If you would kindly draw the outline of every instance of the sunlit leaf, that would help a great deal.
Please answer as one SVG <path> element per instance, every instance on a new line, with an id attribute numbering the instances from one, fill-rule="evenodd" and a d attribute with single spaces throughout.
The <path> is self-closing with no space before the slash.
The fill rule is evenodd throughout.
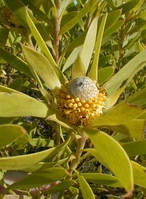
<path id="1" fill-rule="evenodd" d="M 106 13 L 103 17 L 100 24 L 96 40 L 95 45 L 95 52 L 93 60 L 93 63 L 89 72 L 88 75 L 91 79 L 97 81 L 98 79 L 98 69 L 99 57 L 102 41 L 103 35 L 106 21 L 108 14 Z"/>
<path id="2" fill-rule="evenodd" d="M 137 163 L 133 161 L 132 160 L 132 165 L 133 169 L 134 177 L 135 184 L 140 186 L 146 188 L 146 179 L 145 181 L 146 177 L 146 168 Z"/>
<path id="3" fill-rule="evenodd" d="M 82 47 L 81 46 L 76 48 L 72 51 L 72 52 L 67 59 L 65 64 L 64 65 L 62 69 L 62 73 L 63 72 L 69 68 L 75 61 L 76 60 L 78 55 L 81 50 Z"/>
<path id="4" fill-rule="evenodd" d="M 1 148 L 13 142 L 14 140 L 19 139 L 27 139 L 28 141 L 27 133 L 24 128 L 18 125 L 8 124 L 4 124 L 6 125 L 0 125 L 0 148 Z"/>
<path id="5" fill-rule="evenodd" d="M 59 10 L 59 17 L 61 18 L 65 11 L 67 7 L 72 1 L 73 0 L 67 0 L 69 1 L 63 0 L 61 3 Z"/>
<path id="6" fill-rule="evenodd" d="M 141 120 L 137 119 L 139 115 L 140 115 L 145 111 L 140 107 L 134 106 L 130 104 L 123 102 L 119 104 L 106 112 L 99 117 L 96 118 L 91 125 L 92 126 L 103 127 L 107 127 L 111 129 L 112 130 L 118 131 L 122 133 L 125 133 L 139 140 L 143 138 L 144 126 L 145 124 L 144 120 Z"/>
<path id="7" fill-rule="evenodd" d="M 46 158 L 48 158 L 54 150 L 54 148 L 50 148 L 52 149 L 43 150 L 45 151 L 38 152 L 31 154 L 23 155 L 8 157 L 4 157 L 0 158 L 0 169 L 5 170 L 24 170 L 30 168 L 34 165 L 43 160 Z"/>
<path id="8" fill-rule="evenodd" d="M 97 184 L 112 186 L 118 186 L 118 183 L 120 187 L 120 184 L 118 182 L 118 178 L 114 176 L 106 174 L 100 173 L 83 173 L 80 175 L 84 176 L 84 177 L 87 181 L 92 183 Z"/>
<path id="9" fill-rule="evenodd" d="M 87 2 L 81 10 L 80 10 L 78 14 L 69 21 L 62 27 L 61 26 L 60 35 L 61 35 L 65 33 L 69 30 L 80 21 L 80 19 L 84 16 L 93 8 L 97 5 L 98 1 L 99 0 L 95 0 L 93 3 L 91 0 Z"/>
<path id="10" fill-rule="evenodd" d="M 61 85 L 60 81 L 54 69 L 50 64 L 50 63 L 47 59 L 47 58 L 42 55 L 38 52 L 33 50 L 34 49 L 28 48 L 30 47 L 23 46 L 23 53 L 27 61 L 35 72 L 38 74 L 45 83 L 45 84 L 49 89 L 53 89 L 57 87 L 60 87 Z"/>
<path id="11" fill-rule="evenodd" d="M 97 159 L 99 161 L 110 169 L 115 175 L 119 180 L 121 184 L 126 190 L 127 192 L 132 191 L 133 187 L 133 173 L 132 166 L 127 154 L 126 153 L 119 143 L 110 136 L 103 132 L 98 132 L 97 130 L 93 130 L 89 129 L 91 130 L 86 131 L 89 137 L 94 145 L 95 149 L 91 150 L 89 148 L 87 151 L 94 155 Z M 94 150 L 94 154 L 92 151 Z"/>
<path id="12" fill-rule="evenodd" d="M 60 167 L 54 167 L 45 169 L 32 173 L 32 174 L 25 177 L 20 181 L 15 183 L 8 188 L 15 189 L 27 189 L 39 187 L 43 185 L 46 185 L 52 182 L 54 182 L 63 179 L 67 174 L 66 170 Z"/>
<path id="13" fill-rule="evenodd" d="M 12 89 L 8 89 L 5 87 L 0 86 L 0 117 L 18 117 L 29 116 L 42 117 L 46 117 L 48 114 L 48 107 L 43 103 L 37 100 L 36 99 L 24 94 L 17 91 L 16 92 Z"/>
<path id="14" fill-rule="evenodd" d="M 78 179 L 79 183 L 83 198 L 86 199 L 95 199 L 94 193 L 93 192 L 91 188 L 83 176 L 79 175 L 78 174 Z"/>
<path id="15" fill-rule="evenodd" d="M 82 62 L 82 60 L 80 56 L 80 54 L 79 54 L 75 63 L 73 64 L 72 69 L 72 79 L 74 79 L 81 76 L 85 76 L 85 70 L 84 66 Z"/>
<path id="16" fill-rule="evenodd" d="M 56 65 L 56 64 L 47 46 L 42 37 L 38 31 L 34 23 L 33 22 L 33 21 L 30 16 L 28 12 L 27 11 L 26 16 L 27 22 L 32 33 L 34 37 L 38 43 L 38 44 L 41 48 L 44 53 L 48 59 L 52 67 L 55 67 Z"/>
<path id="17" fill-rule="evenodd" d="M 146 50 L 144 50 L 141 52 L 132 59 L 117 73 L 107 82 L 104 84 L 104 88 L 105 88 L 108 94 L 108 95 L 112 95 L 120 88 L 127 84 L 133 77 L 137 72 L 145 66 L 146 60 Z"/>
<path id="18" fill-rule="evenodd" d="M 97 31 L 97 27 L 98 17 L 95 17 L 92 22 L 89 28 L 86 36 L 85 39 L 82 49 L 80 53 L 80 57 L 84 67 L 85 73 L 86 75 L 89 65 L 91 59 L 95 44 Z"/>

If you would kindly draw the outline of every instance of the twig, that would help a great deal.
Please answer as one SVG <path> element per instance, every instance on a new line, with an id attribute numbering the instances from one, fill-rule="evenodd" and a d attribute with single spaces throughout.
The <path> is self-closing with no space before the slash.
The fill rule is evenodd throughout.
<path id="1" fill-rule="evenodd" d="M 82 130 L 81 133 L 81 138 L 78 139 L 77 149 L 75 155 L 75 159 L 72 161 L 69 172 L 72 176 L 72 173 L 78 166 L 80 162 L 80 158 L 82 154 L 86 141 L 86 139 L 87 139 L 85 134 Z"/>
<path id="2" fill-rule="evenodd" d="M 56 10 L 54 18 L 54 44 L 55 58 L 56 63 L 58 64 L 59 60 L 59 44 L 60 38 L 59 34 L 60 30 L 60 22 L 59 11 L 60 5 L 59 0 L 58 0 L 56 4 Z"/>

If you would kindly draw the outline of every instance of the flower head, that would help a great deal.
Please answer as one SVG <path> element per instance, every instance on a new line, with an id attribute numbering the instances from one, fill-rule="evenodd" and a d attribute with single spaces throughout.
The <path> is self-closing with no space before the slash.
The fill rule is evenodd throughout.
<path id="1" fill-rule="evenodd" d="M 89 124 L 93 119 L 101 114 L 104 107 L 104 102 L 105 104 L 106 97 L 104 92 L 97 88 L 96 84 L 88 77 L 79 77 L 75 79 L 64 85 L 58 90 L 57 95 L 57 101 L 59 109 L 62 114 L 71 124 L 76 125 L 81 125 L 85 126 Z"/>

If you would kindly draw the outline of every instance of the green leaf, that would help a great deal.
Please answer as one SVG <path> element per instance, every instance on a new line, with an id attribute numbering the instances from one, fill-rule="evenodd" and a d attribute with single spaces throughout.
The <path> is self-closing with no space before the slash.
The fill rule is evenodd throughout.
<path id="1" fill-rule="evenodd" d="M 8 188 L 12 189 L 24 189 L 22 190 L 33 188 L 39 187 L 43 185 L 46 185 L 53 182 L 63 179 L 67 174 L 66 170 L 60 167 L 51 167 L 53 168 L 48 168 L 40 170 L 39 170 L 36 172 L 32 173 L 32 174 L 27 176 L 20 181 L 15 183 Z"/>
<path id="2" fill-rule="evenodd" d="M 123 10 L 122 11 L 123 14 L 129 12 L 129 11 L 132 12 L 134 8 L 135 8 L 137 4 L 140 4 L 138 3 L 142 1 L 139 0 L 133 0 L 129 1 L 126 3 L 120 6 L 119 8 Z"/>
<path id="3" fill-rule="evenodd" d="M 50 155 L 49 159 L 54 158 L 56 155 L 61 154 L 63 153 L 68 146 L 69 142 L 70 144 L 71 138 L 70 136 L 66 141 L 56 147 L 55 148 L 51 155 Z"/>
<path id="4" fill-rule="evenodd" d="M 53 89 L 57 87 L 60 87 L 61 85 L 60 81 L 54 69 L 50 64 L 51 63 L 47 60 L 48 59 L 36 51 L 28 47 L 24 46 L 22 47 L 23 53 L 27 61 L 35 72 L 38 74 L 45 83 L 45 84 L 49 89 Z"/>
<path id="5" fill-rule="evenodd" d="M 126 143 L 122 145 L 124 149 L 128 154 L 130 156 L 145 155 L 146 153 L 146 140 L 141 140 L 143 141 L 138 141 Z"/>
<path id="6" fill-rule="evenodd" d="M 138 118 L 138 119 L 142 119 L 146 120 L 146 109 Z"/>
<path id="7" fill-rule="evenodd" d="M 102 18 L 99 28 L 95 44 L 95 52 L 93 60 L 93 63 L 89 72 L 88 76 L 93 80 L 97 81 L 98 79 L 98 69 L 99 57 L 102 41 L 103 35 L 106 21 L 108 14 L 106 13 Z"/>
<path id="8" fill-rule="evenodd" d="M 39 152 L 31 154 L 15 156 L 11 157 L 4 157 L 0 158 L 0 169 L 5 170 L 25 170 L 29 168 L 31 169 L 31 167 L 45 159 L 49 157 L 54 150 L 54 148 L 50 148 L 52 149 L 49 149 Z"/>
<path id="9" fill-rule="evenodd" d="M 78 179 L 79 183 L 83 198 L 86 199 L 95 199 L 94 193 L 93 192 L 91 188 L 83 176 L 79 175 L 78 174 Z"/>
<path id="10" fill-rule="evenodd" d="M 96 119 L 95 120 L 92 124 L 92 126 L 96 126 L 95 125 L 99 126 L 106 125 L 121 124 L 133 119 L 136 119 L 141 113 L 142 115 L 143 109 L 141 107 L 137 107 L 127 103 L 124 102 L 126 101 L 124 101 L 119 104 L 115 106 L 111 109 L 106 112 Z"/>
<path id="11" fill-rule="evenodd" d="M 92 123 L 91 126 L 102 127 L 107 127 L 111 129 L 111 130 L 115 130 L 121 132 L 121 133 L 125 133 L 139 140 L 143 138 L 144 127 L 145 123 L 144 120 L 137 119 L 139 115 L 140 115 L 145 111 L 140 107 L 134 106 L 130 104 L 123 102 L 119 104 L 95 119 Z"/>
<path id="12" fill-rule="evenodd" d="M 79 54 L 75 63 L 73 64 L 72 69 L 72 79 L 75 79 L 76 77 L 85 76 L 85 69 L 81 59 L 80 54 Z"/>
<path id="13" fill-rule="evenodd" d="M 18 57 L 11 54 L 5 50 L 1 48 L 0 49 L 0 57 L 2 58 L 13 67 L 19 71 L 24 73 L 25 74 L 30 76 L 31 74 L 30 69 L 29 71 L 29 66 L 22 60 Z"/>
<path id="14" fill-rule="evenodd" d="M 80 55 L 81 61 L 84 67 L 85 72 L 84 76 L 86 74 L 88 69 L 89 65 L 91 59 L 95 44 L 96 40 L 97 28 L 98 17 L 95 17 L 92 22 L 89 28 L 86 36 L 85 39 L 82 49 L 80 53 Z"/>
<path id="15" fill-rule="evenodd" d="M 59 16 L 61 19 L 67 7 L 72 1 L 73 0 L 67 0 L 69 1 L 63 0 L 61 3 L 59 10 Z"/>
<path id="16" fill-rule="evenodd" d="M 67 59 L 62 69 L 62 73 L 63 72 L 69 68 L 75 61 L 76 60 L 78 55 L 81 50 L 82 47 L 80 46 L 76 48 L 75 48 L 71 53 Z"/>
<path id="17" fill-rule="evenodd" d="M 84 173 L 82 174 L 81 174 L 85 179 L 91 183 L 105 185 L 112 186 L 116 186 L 114 187 L 118 186 L 118 183 L 120 188 L 120 184 L 118 182 L 118 178 L 114 176 L 106 174 L 100 173 Z"/>
<path id="18" fill-rule="evenodd" d="M 140 107 L 146 108 L 146 88 L 143 89 L 137 92 L 126 100 L 128 102 L 133 105 L 142 106 Z"/>
<path id="19" fill-rule="evenodd" d="M 108 67 L 106 67 L 99 69 L 98 74 L 98 81 L 99 85 L 100 85 L 107 81 L 108 79 L 109 81 L 109 79 L 114 73 L 114 67 L 110 66 Z"/>
<path id="20" fill-rule="evenodd" d="M 124 20 L 119 20 L 119 18 L 121 15 L 121 10 L 117 10 L 110 12 L 108 15 L 105 27 L 105 29 L 103 37 L 103 43 L 105 43 L 110 35 L 118 29 L 122 24 L 123 21 L 124 23 Z"/>
<path id="21" fill-rule="evenodd" d="M 93 155 L 104 165 L 108 167 L 118 178 L 120 182 L 121 185 L 125 188 L 127 192 L 131 192 L 133 189 L 133 173 L 132 166 L 127 154 L 126 153 L 119 143 L 110 136 L 103 132 L 97 132 L 97 130 L 89 129 L 91 130 L 86 131 L 93 144 L 94 144 L 95 150 L 93 149 L 91 150 L 89 149 L 86 151 L 91 152 L 92 156 Z M 94 154 L 93 154 L 93 150 L 94 150 Z"/>
<path id="22" fill-rule="evenodd" d="M 107 185 L 113 187 L 121 187 L 119 180 L 114 176 L 109 175 L 105 174 L 97 173 L 82 173 L 84 174 L 80 174 L 85 177 L 86 180 L 92 183 L 96 184 Z M 134 184 L 142 187 L 146 188 L 146 168 L 137 163 L 133 161 L 130 163 L 132 164 L 134 179 Z"/>
<path id="23" fill-rule="evenodd" d="M 21 138 L 26 139 L 26 137 L 28 141 L 27 133 L 24 128 L 18 125 L 8 124 L 4 124 L 6 125 L 0 125 L 0 148 L 1 148 L 11 143 L 17 139 L 23 139 Z"/>
<path id="24" fill-rule="evenodd" d="M 129 83 L 129 82 L 137 72 L 145 66 L 146 62 L 146 50 L 144 50 L 142 51 L 132 59 L 117 73 L 107 82 L 104 84 L 104 88 L 105 88 L 108 94 L 109 95 L 113 95 L 119 88 L 123 87 Z M 119 94 L 120 96 L 120 93 Z"/>
<path id="25" fill-rule="evenodd" d="M 89 0 L 84 6 L 78 13 L 77 15 L 70 20 L 62 27 L 61 26 L 60 35 L 61 35 L 65 33 L 70 30 L 73 26 L 77 24 L 83 16 L 84 16 L 91 10 L 96 6 L 99 1 L 97 0 L 95 0 L 93 3 L 92 0 Z"/>
<path id="26" fill-rule="evenodd" d="M 9 88 L 4 87 L 0 86 L 0 117 L 19 117 L 28 116 L 43 117 L 43 118 L 47 116 L 48 114 L 48 107 L 43 103 L 29 96 Z"/>
<path id="27" fill-rule="evenodd" d="M 34 5 L 34 6 L 38 8 L 43 4 L 44 0 L 36 0 L 38 1 L 34 0 L 30 0 L 30 3 Z"/>
<path id="28" fill-rule="evenodd" d="M 57 117 L 58 115 L 56 116 L 56 114 L 52 114 L 52 115 L 50 115 L 47 117 L 47 120 L 56 122 L 55 122 L 68 129 L 72 129 L 72 127 L 69 124 L 66 123 L 66 121 L 62 121 L 62 120 L 60 120 L 60 118 Z M 62 118 L 61 119 L 62 119 Z"/>
<path id="29" fill-rule="evenodd" d="M 0 30 L 0 45 L 3 46 L 6 44 L 8 38 L 9 30 L 6 28 L 1 27 Z"/>
<path id="30" fill-rule="evenodd" d="M 70 53 L 76 48 L 80 46 L 84 43 L 85 37 L 86 35 L 84 31 L 82 34 L 77 37 L 71 42 L 70 42 L 66 48 L 64 50 L 64 55 L 65 53 L 68 57 Z"/>
<path id="31" fill-rule="evenodd" d="M 105 34 L 106 32 L 109 28 L 111 28 L 118 20 L 119 22 L 119 18 L 121 15 L 121 10 L 119 9 L 114 11 L 113 11 L 109 13 L 106 21 L 105 28 Z"/>
<path id="32" fill-rule="evenodd" d="M 69 189 L 69 187 L 70 187 L 75 183 L 73 181 L 69 180 L 63 180 L 65 181 L 61 182 L 55 186 L 50 188 L 50 189 L 47 190 L 47 193 L 51 193 L 62 192 L 60 193 L 64 192 L 64 191 Z"/>
<path id="33" fill-rule="evenodd" d="M 28 12 L 26 12 L 26 19 L 29 27 L 32 33 L 38 44 L 48 59 L 52 67 L 56 67 L 56 64 L 53 57 L 50 52 L 40 33 L 39 33 Z"/>
<path id="34" fill-rule="evenodd" d="M 50 20 L 48 16 L 49 15 L 44 14 L 44 12 L 42 11 L 33 4 L 31 3 L 29 3 L 29 7 L 32 11 L 34 15 L 37 15 L 40 19 L 49 24 Z"/>
<path id="35" fill-rule="evenodd" d="M 108 41 L 109 41 L 110 35 L 117 31 L 124 23 L 124 19 L 120 19 L 114 23 L 111 27 L 107 28 L 108 29 L 104 32 L 102 45 Z"/>
<path id="36" fill-rule="evenodd" d="M 134 177 L 135 184 L 140 186 L 146 188 L 146 168 L 133 161 L 132 160 L 132 165 L 133 169 Z"/>
<path id="37" fill-rule="evenodd" d="M 17 0 L 12 0 L 14 1 L 8 0 L 4 0 L 8 6 L 14 14 L 19 21 L 23 26 L 28 27 L 27 24 L 25 16 L 26 11 L 26 7 L 25 6 L 22 2 L 23 1 Z"/>

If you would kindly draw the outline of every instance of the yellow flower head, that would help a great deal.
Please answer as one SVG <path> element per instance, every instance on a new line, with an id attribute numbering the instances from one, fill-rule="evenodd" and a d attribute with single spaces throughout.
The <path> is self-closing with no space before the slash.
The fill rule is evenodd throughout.
<path id="1" fill-rule="evenodd" d="M 93 119 L 101 114 L 105 103 L 106 97 L 104 92 L 97 88 L 96 84 L 88 77 L 79 77 L 75 79 L 66 84 L 60 89 L 58 90 L 57 95 L 57 103 L 60 111 L 64 118 L 66 118 L 71 124 L 76 125 L 81 125 L 85 126 L 89 124 Z"/>

